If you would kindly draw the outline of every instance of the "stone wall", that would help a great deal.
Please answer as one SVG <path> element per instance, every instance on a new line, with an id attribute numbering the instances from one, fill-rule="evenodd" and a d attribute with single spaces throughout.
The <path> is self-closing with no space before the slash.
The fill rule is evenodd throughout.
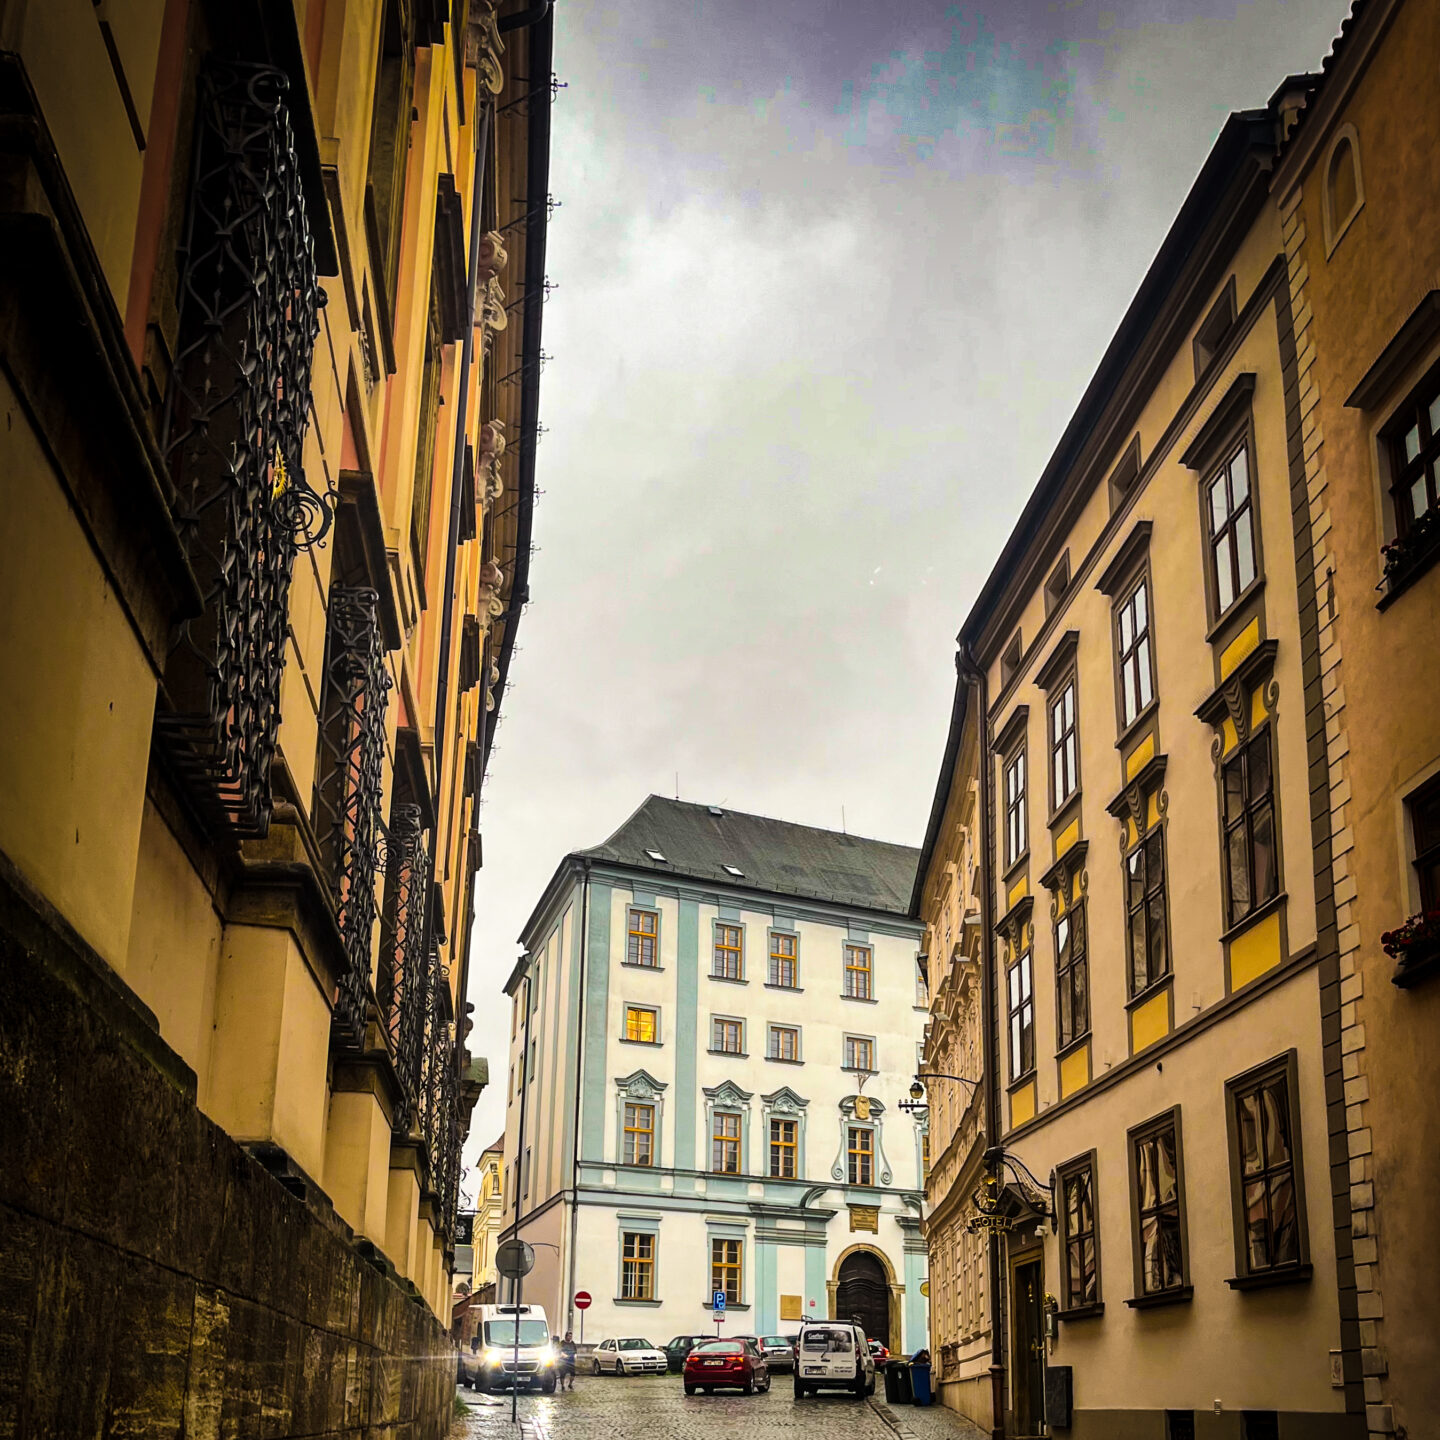
<path id="1" fill-rule="evenodd" d="M 456 1362 L 450 1340 L 427 1306 L 340 1222 L 320 1193 L 297 1178 L 283 1183 L 195 1108 L 194 1075 L 161 1041 L 151 1018 L 120 980 L 0 857 L 0 1440 L 87 1436 L 363 1437 L 426 1440 L 449 1432 Z"/>

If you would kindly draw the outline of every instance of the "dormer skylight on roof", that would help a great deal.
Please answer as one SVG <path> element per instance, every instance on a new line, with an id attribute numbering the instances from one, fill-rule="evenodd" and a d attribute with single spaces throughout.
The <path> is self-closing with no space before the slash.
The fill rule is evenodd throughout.
<path id="1" fill-rule="evenodd" d="M 659 863 L 668 863 L 667 857 L 660 850 L 651 848 L 646 848 L 644 853 L 651 861 Z"/>
<path id="2" fill-rule="evenodd" d="M 739 878 L 744 878 L 744 872 L 739 867 L 729 864 L 724 864 L 722 868 L 730 875 Z"/>
<path id="3" fill-rule="evenodd" d="M 716 817 L 723 817 L 725 813 L 721 807 L 713 805 L 707 807 L 710 814 Z"/>

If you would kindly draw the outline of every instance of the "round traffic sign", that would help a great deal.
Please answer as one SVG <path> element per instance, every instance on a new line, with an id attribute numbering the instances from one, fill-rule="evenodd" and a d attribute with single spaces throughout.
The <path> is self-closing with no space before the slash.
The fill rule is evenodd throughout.
<path id="1" fill-rule="evenodd" d="M 533 1248 L 527 1243 L 517 1238 L 512 1238 L 501 1243 L 497 1248 L 495 1254 L 495 1267 L 502 1277 L 517 1279 L 529 1273 L 533 1267 L 535 1258 Z"/>
<path id="2" fill-rule="evenodd" d="M 577 1292 L 574 1297 L 574 1304 L 577 1309 L 584 1310 L 590 1307 L 592 1303 L 592 1297 L 590 1293 L 582 1290 Z"/>

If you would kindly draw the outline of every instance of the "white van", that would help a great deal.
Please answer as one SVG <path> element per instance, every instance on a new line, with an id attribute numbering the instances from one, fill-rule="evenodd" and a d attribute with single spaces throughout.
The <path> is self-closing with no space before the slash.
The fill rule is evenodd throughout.
<path id="1" fill-rule="evenodd" d="M 461 1356 L 461 1383 L 485 1392 L 521 1385 L 553 1393 L 556 1387 L 556 1354 L 545 1310 L 541 1305 L 484 1305 L 479 1307 L 479 1325 L 469 1354 Z"/>
<path id="2" fill-rule="evenodd" d="M 824 1388 L 849 1390 L 859 1399 L 875 1392 L 875 1366 L 863 1328 L 854 1322 L 838 1320 L 802 1322 L 795 1350 L 794 1393 L 797 1398 Z"/>

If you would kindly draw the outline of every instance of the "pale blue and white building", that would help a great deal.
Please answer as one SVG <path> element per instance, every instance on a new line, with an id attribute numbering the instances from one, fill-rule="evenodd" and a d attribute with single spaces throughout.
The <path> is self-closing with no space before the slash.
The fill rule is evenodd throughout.
<path id="1" fill-rule="evenodd" d="M 872 1336 L 907 1352 L 926 1344 L 925 1245 L 920 1231 L 925 1140 L 923 1120 L 899 1108 L 916 1071 L 927 1011 L 918 955 L 923 927 L 907 913 L 918 855 L 916 849 L 653 795 L 602 845 L 564 858 L 520 937 L 525 951 L 505 986 L 512 1003 L 506 1136 L 507 1234 L 514 1233 L 512 1185 L 520 1186 L 521 1233 L 538 1256 L 523 1298 L 545 1305 L 556 1328 L 582 1330 L 574 1294 L 589 1292 L 584 1339 L 640 1334 L 662 1344 L 673 1335 L 714 1332 L 714 1291 L 727 1294 L 724 1333 L 786 1333 L 804 1318 L 859 1315 Z"/>

